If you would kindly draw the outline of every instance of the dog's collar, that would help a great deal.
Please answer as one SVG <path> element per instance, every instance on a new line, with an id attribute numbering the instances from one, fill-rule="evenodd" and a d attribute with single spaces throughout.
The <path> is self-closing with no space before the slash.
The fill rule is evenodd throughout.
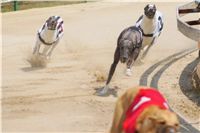
<path id="1" fill-rule="evenodd" d="M 143 30 L 140 25 L 138 27 L 141 31 L 143 36 L 148 37 L 153 37 L 154 35 L 154 33 L 149 34 L 145 34 Z"/>
<path id="2" fill-rule="evenodd" d="M 53 42 L 49 43 L 45 42 L 45 41 L 41 36 L 39 32 L 38 31 L 38 36 L 41 42 L 46 45 L 50 45 L 54 44 L 57 40 Z"/>
<path id="3" fill-rule="evenodd" d="M 49 30 L 55 31 L 57 29 L 49 29 L 48 27 L 48 31 Z"/>

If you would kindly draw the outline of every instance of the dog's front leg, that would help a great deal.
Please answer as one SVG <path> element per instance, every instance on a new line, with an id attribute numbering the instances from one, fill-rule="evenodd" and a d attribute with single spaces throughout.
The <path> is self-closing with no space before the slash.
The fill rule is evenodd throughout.
<path id="1" fill-rule="evenodd" d="M 46 57 L 47 59 L 47 53 L 52 46 L 50 45 L 43 45 L 44 47 L 42 52 L 42 56 Z"/>
<path id="2" fill-rule="evenodd" d="M 47 54 L 47 57 L 49 60 L 51 56 L 53 51 L 57 45 L 58 43 L 58 41 L 56 41 L 52 46 Z"/>
<path id="3" fill-rule="evenodd" d="M 122 104 L 122 100 L 124 99 L 120 98 L 117 100 L 117 102 L 115 107 L 115 111 L 114 112 L 112 125 L 110 131 L 110 133 L 123 133 L 123 122 L 125 118 L 125 112 L 124 108 Z"/>
<path id="4" fill-rule="evenodd" d="M 144 51 L 145 52 L 142 52 L 141 60 L 145 60 L 144 59 L 146 56 L 148 52 L 152 46 L 154 44 L 151 44 L 148 46 L 147 47 Z"/>
<path id="5" fill-rule="evenodd" d="M 105 87 L 100 91 L 98 95 L 101 95 L 99 96 L 104 95 L 108 92 L 109 87 L 108 89 L 108 86 L 115 71 L 115 70 L 120 58 L 120 50 L 118 46 L 117 47 L 115 51 L 114 58 L 114 60 L 110 68 L 109 75 L 108 74 L 108 79 L 107 79 Z"/>
<path id="6" fill-rule="evenodd" d="M 35 45 L 33 49 L 33 53 L 31 54 L 35 54 L 38 55 L 39 53 L 41 43 L 38 37 L 37 38 Z"/>
<path id="7" fill-rule="evenodd" d="M 134 63 L 138 57 L 138 56 L 140 52 L 140 48 L 135 48 L 131 54 L 128 60 L 127 65 L 126 75 L 129 76 L 133 75 L 132 74 L 131 69 Z"/>
<path id="8" fill-rule="evenodd" d="M 144 52 L 142 52 L 141 60 L 145 60 L 144 59 L 146 56 L 148 52 L 153 45 L 155 41 L 155 37 L 154 37 L 150 45 L 148 45 L 146 49 L 145 48 Z"/>

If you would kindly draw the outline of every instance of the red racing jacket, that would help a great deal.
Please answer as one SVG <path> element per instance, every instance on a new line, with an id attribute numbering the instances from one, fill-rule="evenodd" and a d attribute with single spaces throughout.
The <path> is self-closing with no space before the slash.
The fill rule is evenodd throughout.
<path id="1" fill-rule="evenodd" d="M 159 91 L 153 88 L 143 89 L 142 87 L 139 92 L 134 99 L 132 103 L 128 109 L 126 113 L 125 121 L 123 123 L 123 128 L 125 133 L 135 133 L 135 131 L 137 119 L 146 107 L 153 105 L 155 105 L 161 108 L 162 109 L 169 109 L 169 108 L 165 99 L 159 92 Z"/>

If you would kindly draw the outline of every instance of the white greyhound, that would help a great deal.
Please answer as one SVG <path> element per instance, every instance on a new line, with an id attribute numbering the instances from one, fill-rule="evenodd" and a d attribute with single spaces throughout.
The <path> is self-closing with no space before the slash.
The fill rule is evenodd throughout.
<path id="1" fill-rule="evenodd" d="M 140 17 L 137 21 L 135 26 L 139 28 L 142 32 L 143 36 L 143 40 L 142 45 L 141 54 L 139 58 L 141 60 L 145 58 L 149 50 L 156 41 L 157 39 L 160 35 L 163 28 L 163 16 L 161 12 L 157 11 L 156 6 L 153 4 L 149 4 L 145 6 L 144 11 L 144 15 L 140 16 Z"/>
<path id="2" fill-rule="evenodd" d="M 38 30 L 37 35 L 36 42 L 33 50 L 33 54 L 36 55 L 40 55 L 45 56 L 48 60 L 51 56 L 52 52 L 56 46 L 63 35 L 64 31 L 64 26 L 63 28 L 64 23 L 61 17 L 59 16 L 52 16 L 48 18 L 43 26 Z M 41 52 L 40 48 L 43 43 L 44 48 L 43 49 L 41 53 L 40 50 Z"/>

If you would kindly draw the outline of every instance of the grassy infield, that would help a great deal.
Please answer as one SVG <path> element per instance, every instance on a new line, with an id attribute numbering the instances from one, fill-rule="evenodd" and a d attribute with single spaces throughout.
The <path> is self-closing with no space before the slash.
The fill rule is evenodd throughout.
<path id="1" fill-rule="evenodd" d="M 33 8 L 49 7 L 63 5 L 74 4 L 85 3 L 88 1 L 86 0 L 75 1 L 71 0 L 73 1 L 18 1 L 17 4 L 17 10 L 23 10 Z M 6 12 L 13 11 L 14 9 L 14 2 L 10 2 L 6 3 L 2 3 L 1 6 L 1 12 Z"/>

